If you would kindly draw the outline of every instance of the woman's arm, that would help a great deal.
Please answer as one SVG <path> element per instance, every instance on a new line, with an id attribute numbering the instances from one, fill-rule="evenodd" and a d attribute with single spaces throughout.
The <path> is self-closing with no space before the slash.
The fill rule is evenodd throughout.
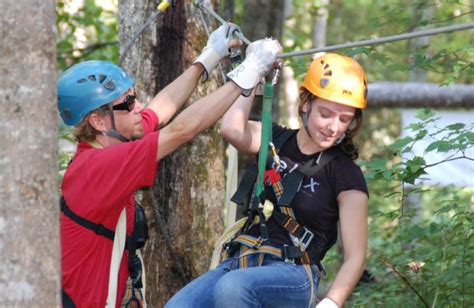
<path id="1" fill-rule="evenodd" d="M 356 190 L 348 190 L 340 193 L 338 197 L 341 237 L 343 246 L 344 256 L 343 263 L 329 291 L 326 296 L 341 307 L 352 292 L 360 278 L 364 270 L 368 238 L 368 196 L 363 192 Z"/>
<path id="2" fill-rule="evenodd" d="M 240 151 L 247 153 L 257 153 L 260 147 L 261 123 L 259 122 L 249 120 L 249 116 L 254 98 L 255 91 L 248 97 L 240 96 L 224 115 L 221 122 L 220 129 L 220 133 L 226 141 L 230 143 Z"/>

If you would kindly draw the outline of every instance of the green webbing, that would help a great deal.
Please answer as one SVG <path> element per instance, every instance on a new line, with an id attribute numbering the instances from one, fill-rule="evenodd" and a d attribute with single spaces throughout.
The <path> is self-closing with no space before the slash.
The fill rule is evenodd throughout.
<path id="1" fill-rule="evenodd" d="M 263 180 L 265 169 L 268 151 L 269 143 L 272 138 L 272 105 L 273 87 L 272 82 L 266 82 L 264 86 L 264 95 L 262 107 L 262 123 L 261 140 L 261 144 L 259 152 L 258 163 L 258 176 L 256 186 L 256 197 L 260 197 L 264 189 Z"/>

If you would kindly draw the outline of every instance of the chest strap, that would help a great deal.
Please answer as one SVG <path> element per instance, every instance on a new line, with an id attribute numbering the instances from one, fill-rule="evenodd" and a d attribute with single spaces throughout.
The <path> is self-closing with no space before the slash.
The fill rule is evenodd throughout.
<path id="1" fill-rule="evenodd" d="M 68 207 L 66 202 L 63 196 L 61 196 L 60 203 L 61 212 L 73 221 L 87 229 L 94 231 L 98 235 L 105 237 L 113 241 L 115 236 L 115 232 L 107 228 L 101 224 L 97 224 L 89 220 L 85 219 L 80 216 L 76 214 Z"/>

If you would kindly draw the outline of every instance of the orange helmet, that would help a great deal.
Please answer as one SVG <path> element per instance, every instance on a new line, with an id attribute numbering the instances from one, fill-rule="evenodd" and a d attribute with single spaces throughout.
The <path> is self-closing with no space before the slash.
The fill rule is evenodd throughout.
<path id="1" fill-rule="evenodd" d="M 302 88 L 306 89 L 314 95 L 327 100 L 361 109 L 365 109 L 367 105 L 367 79 L 364 70 L 356 61 L 349 57 L 332 53 L 328 53 L 313 59 L 303 83 Z"/>

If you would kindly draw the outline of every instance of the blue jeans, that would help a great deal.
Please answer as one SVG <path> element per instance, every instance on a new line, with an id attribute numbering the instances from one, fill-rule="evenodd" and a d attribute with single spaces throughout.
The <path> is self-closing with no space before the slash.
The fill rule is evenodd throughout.
<path id="1" fill-rule="evenodd" d="M 165 308 L 183 308 L 200 307 L 207 308 L 218 307 L 227 308 L 236 307 L 240 308 L 249 307 L 290 307 L 309 307 L 311 296 L 311 284 L 307 273 L 303 265 L 298 265 L 284 262 L 274 256 L 266 255 L 262 266 L 257 266 L 258 255 L 250 255 L 248 262 L 248 268 L 238 269 L 238 259 L 229 258 L 223 262 L 216 268 L 204 274 L 191 282 L 178 292 L 166 303 Z M 312 269 L 313 283 L 313 305 L 315 305 L 317 289 L 319 281 L 319 274 Z"/>

